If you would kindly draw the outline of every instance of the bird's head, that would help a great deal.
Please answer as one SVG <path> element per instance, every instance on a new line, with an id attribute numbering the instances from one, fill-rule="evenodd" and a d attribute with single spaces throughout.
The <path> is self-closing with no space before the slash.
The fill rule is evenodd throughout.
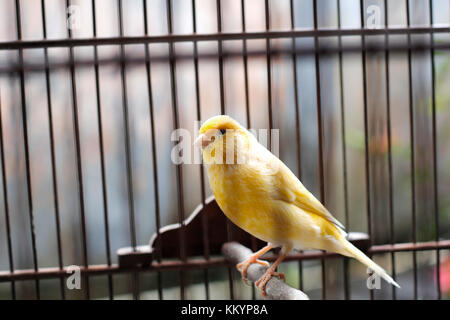
<path id="1" fill-rule="evenodd" d="M 236 121 L 230 117 L 225 115 L 219 115 L 208 119 L 201 127 L 199 131 L 199 135 L 194 144 L 197 146 L 202 148 L 203 159 L 206 164 L 239 164 L 244 162 L 250 143 L 250 133 Z"/>

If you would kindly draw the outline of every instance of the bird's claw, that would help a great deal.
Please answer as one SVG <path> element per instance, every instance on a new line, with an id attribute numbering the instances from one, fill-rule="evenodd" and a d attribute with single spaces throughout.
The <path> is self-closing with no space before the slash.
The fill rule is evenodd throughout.
<path id="1" fill-rule="evenodd" d="M 255 282 L 255 287 L 260 290 L 263 297 L 266 298 L 267 296 L 266 291 L 265 293 L 265 288 L 268 282 L 273 276 L 277 276 L 278 277 L 285 282 L 286 280 L 285 276 L 284 274 L 280 272 L 276 272 L 269 269 L 260 279 Z"/>
<path id="2" fill-rule="evenodd" d="M 268 267 L 271 265 L 266 261 L 257 259 L 257 258 L 250 257 L 250 258 L 236 265 L 237 268 L 240 273 L 241 273 L 242 279 L 247 285 L 250 285 L 248 281 L 247 275 L 247 271 L 250 265 L 254 263 L 255 263 Z"/>

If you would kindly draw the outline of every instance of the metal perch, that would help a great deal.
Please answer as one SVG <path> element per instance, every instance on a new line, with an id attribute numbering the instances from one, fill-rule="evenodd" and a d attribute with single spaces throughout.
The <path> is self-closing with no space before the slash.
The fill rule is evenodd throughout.
<path id="1" fill-rule="evenodd" d="M 271 300 L 309 300 L 309 298 L 306 294 L 299 290 L 291 287 L 278 278 L 274 277 L 266 284 L 266 290 L 267 298 Z M 236 242 L 227 242 L 222 247 L 222 253 L 226 260 L 233 264 L 239 263 L 248 258 L 253 252 L 246 247 Z M 269 268 L 255 263 L 250 265 L 247 271 L 247 277 L 249 281 L 254 282 L 260 278 L 266 271 Z"/>

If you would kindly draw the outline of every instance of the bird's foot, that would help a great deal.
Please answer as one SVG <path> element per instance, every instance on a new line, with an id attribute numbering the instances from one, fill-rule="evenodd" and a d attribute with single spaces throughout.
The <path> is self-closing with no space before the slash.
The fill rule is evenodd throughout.
<path id="1" fill-rule="evenodd" d="M 246 284 L 250 284 L 248 283 L 247 274 L 247 270 L 251 264 L 256 263 L 265 266 L 269 267 L 271 265 L 266 261 L 265 261 L 257 259 L 257 257 L 251 256 L 251 257 L 236 265 L 236 266 L 238 270 L 241 274 L 242 278 Z"/>
<path id="2" fill-rule="evenodd" d="M 277 276 L 278 277 L 284 281 L 286 280 L 284 274 L 280 272 L 276 272 L 273 268 L 269 268 L 265 274 L 258 280 L 255 283 L 256 288 L 260 290 L 263 297 L 266 298 L 267 296 L 266 291 L 265 293 L 265 288 L 268 282 L 273 276 Z"/>

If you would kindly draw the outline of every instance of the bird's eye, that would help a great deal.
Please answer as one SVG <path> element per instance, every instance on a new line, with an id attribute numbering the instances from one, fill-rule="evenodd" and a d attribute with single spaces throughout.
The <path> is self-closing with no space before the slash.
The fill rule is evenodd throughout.
<path id="1" fill-rule="evenodd" d="M 222 135 L 226 133 L 226 130 L 224 129 L 220 129 L 220 132 Z"/>

